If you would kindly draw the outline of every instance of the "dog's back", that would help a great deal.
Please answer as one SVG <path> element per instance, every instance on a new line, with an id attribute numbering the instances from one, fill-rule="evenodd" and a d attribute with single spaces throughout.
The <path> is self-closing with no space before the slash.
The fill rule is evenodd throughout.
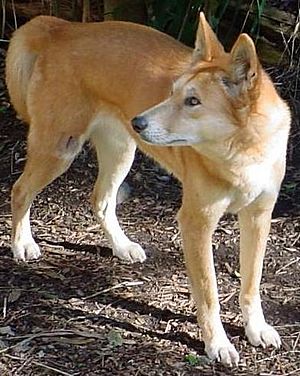
<path id="1" fill-rule="evenodd" d="M 30 123 L 30 118 L 28 106 L 28 88 L 34 70 L 35 62 L 42 56 L 46 56 L 40 64 L 43 84 L 49 84 L 46 79 L 57 77 L 61 74 L 66 83 L 70 75 L 70 81 L 83 81 L 89 91 L 99 91 L 99 85 L 103 84 L 103 90 L 114 91 L 114 82 L 123 82 L 124 92 L 115 90 L 114 94 L 118 106 L 122 107 L 124 101 L 128 102 L 131 98 L 130 92 L 134 74 L 135 96 L 132 101 L 134 108 L 127 114 L 129 119 L 134 115 L 162 100 L 173 80 L 183 72 L 190 55 L 190 50 L 171 38 L 152 29 L 139 25 L 122 22 L 91 23 L 89 24 L 73 23 L 53 17 L 39 16 L 30 21 L 15 32 L 11 40 L 6 61 L 6 81 L 11 100 L 17 112 L 26 122 Z M 143 102 L 135 100 L 137 91 L 143 91 Z M 48 85 L 48 97 L 51 97 L 51 85 Z M 57 92 L 57 86 L 53 94 L 56 98 Z M 130 107 L 126 102 L 127 113 Z M 137 83 L 141 87 L 136 90 Z M 38 93 L 41 88 L 37 87 Z M 95 90 L 94 85 L 98 86 Z"/>

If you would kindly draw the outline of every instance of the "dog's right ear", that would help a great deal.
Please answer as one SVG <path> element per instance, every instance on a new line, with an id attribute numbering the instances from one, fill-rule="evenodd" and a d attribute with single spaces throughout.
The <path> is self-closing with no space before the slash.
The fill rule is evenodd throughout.
<path id="1" fill-rule="evenodd" d="M 259 71 L 259 63 L 254 43 L 252 39 L 246 34 L 241 34 L 231 50 L 232 68 L 232 74 L 236 82 L 240 83 L 244 81 L 248 89 L 251 89 L 256 83 Z"/>
<path id="2" fill-rule="evenodd" d="M 222 45 L 208 23 L 203 12 L 201 12 L 199 18 L 199 23 L 197 32 L 196 37 L 195 46 L 193 54 L 193 62 L 196 62 L 200 60 L 210 61 L 216 58 L 224 53 L 224 49 Z"/>
<path id="3" fill-rule="evenodd" d="M 246 34 L 241 34 L 230 52 L 231 58 L 231 65 L 229 75 L 222 80 L 228 93 L 233 97 L 237 97 L 243 93 L 255 92 L 256 85 L 259 81 L 260 73 L 260 66 L 254 43 L 250 37 Z"/>

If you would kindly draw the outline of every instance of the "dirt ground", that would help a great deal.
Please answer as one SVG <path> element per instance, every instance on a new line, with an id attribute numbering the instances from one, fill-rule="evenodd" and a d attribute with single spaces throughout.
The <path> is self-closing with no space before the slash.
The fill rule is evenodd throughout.
<path id="1" fill-rule="evenodd" d="M 299 207 L 299 149 L 296 131 L 289 152 L 287 176 L 275 212 L 264 267 L 261 289 L 264 309 L 269 322 L 274 325 L 281 335 L 283 344 L 280 350 L 253 348 L 245 339 L 238 303 L 239 280 L 238 265 L 238 228 L 235 216 L 223 218 L 214 236 L 214 250 L 222 310 L 222 319 L 229 335 L 240 353 L 241 359 L 239 367 L 229 370 L 207 359 L 195 317 L 195 308 L 190 295 L 175 216 L 180 203 L 180 186 L 172 177 L 139 153 L 127 181 L 132 189 L 129 199 L 118 207 L 120 221 L 127 234 L 146 249 L 149 259 L 143 264 L 128 265 L 112 257 L 110 248 L 91 211 L 89 198 L 97 170 L 94 154 L 88 144 L 69 170 L 37 197 L 32 209 L 32 225 L 35 236 L 43 251 L 43 257 L 40 261 L 24 264 L 14 262 L 9 248 L 11 221 L 9 198 L 11 186 L 21 173 L 24 162 L 26 129 L 15 117 L 13 110 L 9 106 L 3 80 L 4 50 L 0 50 L 0 294 L 0 375 L 35 375 L 181 375 L 300 375 L 300 363 L 299 282 Z"/>

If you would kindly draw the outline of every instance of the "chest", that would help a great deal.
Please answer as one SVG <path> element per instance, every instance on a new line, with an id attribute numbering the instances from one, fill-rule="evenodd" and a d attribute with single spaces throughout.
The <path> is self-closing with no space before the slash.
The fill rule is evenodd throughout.
<path id="1" fill-rule="evenodd" d="M 275 175 L 273 166 L 266 164 L 261 164 L 259 165 L 249 166 L 242 171 L 238 176 L 232 187 L 231 194 L 231 199 L 230 204 L 227 211 L 232 213 L 236 213 L 253 202 L 260 196 L 264 194 L 268 194 L 277 195 L 278 188 L 277 180 Z"/>

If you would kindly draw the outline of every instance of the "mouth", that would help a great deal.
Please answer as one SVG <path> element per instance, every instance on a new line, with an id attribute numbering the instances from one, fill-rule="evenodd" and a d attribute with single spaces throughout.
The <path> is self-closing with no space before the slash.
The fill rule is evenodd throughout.
<path id="1" fill-rule="evenodd" d="M 178 139 L 168 142 L 168 145 L 187 145 L 187 140 L 183 139 Z"/>
<path id="2" fill-rule="evenodd" d="M 145 142 L 149 144 L 163 146 L 186 146 L 188 143 L 186 139 L 176 139 L 170 140 L 162 138 L 157 137 L 152 137 L 150 138 L 140 133 L 140 138 Z"/>

